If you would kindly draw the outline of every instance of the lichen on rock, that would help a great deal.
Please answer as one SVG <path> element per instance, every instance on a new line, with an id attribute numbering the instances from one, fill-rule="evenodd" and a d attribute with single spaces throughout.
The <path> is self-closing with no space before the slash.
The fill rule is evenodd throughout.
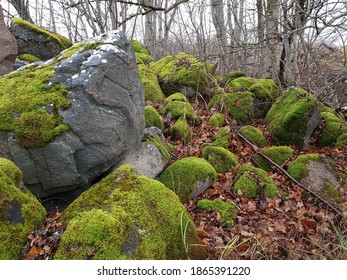
<path id="1" fill-rule="evenodd" d="M 24 245 L 28 235 L 42 224 L 46 215 L 46 211 L 40 203 L 29 190 L 26 189 L 22 181 L 22 173 L 14 163 L 4 158 L 0 158 L 0 260 L 15 260 L 20 258 L 22 248 Z"/>
<path id="2" fill-rule="evenodd" d="M 176 195 L 161 183 L 143 176 L 138 176 L 128 165 L 123 165 L 110 174 L 79 197 L 65 210 L 61 220 L 69 222 L 66 230 L 62 236 L 58 249 L 53 258 L 58 259 L 142 259 L 168 259 L 205 258 L 205 250 L 193 244 L 201 244 L 194 226 L 187 212 Z"/>
<path id="3" fill-rule="evenodd" d="M 175 192 L 183 203 L 187 202 L 188 200 L 196 197 L 205 191 L 209 187 L 210 187 L 216 178 L 217 174 L 215 170 L 211 164 L 204 159 L 195 157 L 188 157 L 176 161 L 163 171 L 163 172 L 158 179 L 161 182 L 167 187 Z"/>

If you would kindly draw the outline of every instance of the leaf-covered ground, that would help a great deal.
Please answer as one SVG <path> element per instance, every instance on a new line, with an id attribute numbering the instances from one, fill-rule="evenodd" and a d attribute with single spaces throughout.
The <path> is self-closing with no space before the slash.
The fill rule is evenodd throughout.
<path id="1" fill-rule="evenodd" d="M 186 206 L 197 228 L 199 236 L 207 247 L 209 254 L 209 259 L 347 259 L 347 229 L 346 225 L 347 209 L 347 203 L 344 198 L 339 201 L 339 205 L 334 205 L 344 213 L 343 217 L 336 214 L 324 204 L 308 194 L 278 170 L 274 169 L 270 175 L 281 189 L 281 197 L 271 198 L 261 195 L 252 199 L 244 198 L 234 193 L 232 187 L 235 173 L 219 174 L 212 187 L 200 196 L 188 202 Z M 210 128 L 207 121 L 210 115 L 203 105 L 195 102 L 194 106 L 202 121 L 200 126 L 193 128 L 194 136 L 192 141 L 184 146 L 180 141 L 173 142 L 175 146 L 172 156 L 173 160 L 179 159 L 190 156 L 200 156 L 203 143 L 214 141 L 217 130 Z M 220 221 L 221 217 L 219 212 L 209 212 L 199 209 L 196 205 L 197 200 L 208 198 L 234 202 L 237 209 L 237 216 L 234 227 L 230 228 L 223 227 Z M 238 137 L 237 131 L 239 127 L 233 120 L 227 119 L 226 128 L 230 129 L 231 139 L 229 150 L 238 157 L 240 164 L 249 163 L 255 165 L 251 159 L 254 152 L 251 146 Z M 347 151 L 346 146 L 339 149 L 330 148 L 318 149 L 312 142 L 305 150 L 294 149 L 294 158 L 301 154 L 314 153 L 323 154 L 334 160 L 339 170 L 347 172 Z M 271 144 L 271 139 L 263 122 L 259 120 L 251 124 L 257 127 L 267 136 L 268 140 Z M 342 197 L 347 198 L 346 185 L 341 185 L 339 192 Z M 166 135 L 171 124 L 171 120 L 165 120 Z M 171 141 L 169 136 L 166 141 Z M 312 137 L 313 142 L 316 137 Z"/>
<path id="2" fill-rule="evenodd" d="M 288 177 L 274 168 L 270 175 L 281 190 L 281 197 L 269 198 L 262 194 L 252 199 L 244 198 L 234 193 L 232 188 L 236 171 L 224 174 L 219 174 L 212 187 L 195 199 L 188 202 L 186 206 L 196 226 L 199 236 L 207 247 L 209 259 L 347 259 L 347 225 L 346 221 L 347 213 L 347 186 L 342 184 L 339 192 L 342 198 L 338 203 L 331 201 L 334 206 L 344 213 L 341 217 L 323 203 L 314 198 L 292 182 Z M 203 102 L 194 101 L 193 106 L 202 121 L 200 125 L 193 128 L 194 136 L 191 142 L 184 145 L 179 141 L 172 142 L 168 132 L 175 120 L 164 119 L 166 140 L 174 145 L 174 149 L 171 155 L 171 163 L 182 158 L 201 155 L 203 143 L 214 141 L 218 129 L 211 128 L 208 123 L 208 119 L 211 113 L 206 110 Z M 51 259 L 66 225 L 57 221 L 61 213 L 57 212 L 53 217 L 48 218 L 42 228 L 32 233 L 28 238 L 27 244 L 23 250 L 22 259 Z M 237 211 L 235 223 L 233 227 L 222 226 L 220 213 L 214 211 L 210 212 L 197 208 L 196 203 L 201 199 L 217 199 L 233 202 L 236 206 Z M 240 164 L 248 163 L 256 166 L 251 160 L 254 150 L 238 136 L 237 131 L 240 127 L 233 119 L 227 118 L 225 127 L 230 131 L 231 139 L 229 149 L 238 157 Z M 303 150 L 294 149 L 294 156 L 291 160 L 302 154 L 313 153 L 324 154 L 335 161 L 337 169 L 347 173 L 347 146 L 338 149 L 332 148 L 317 149 L 314 144 L 315 134 L 309 146 Z M 260 129 L 266 136 L 270 144 L 271 138 L 267 131 L 265 123 L 260 120 L 255 120 L 252 124 Z M 159 105 L 153 105 L 159 110 Z"/>

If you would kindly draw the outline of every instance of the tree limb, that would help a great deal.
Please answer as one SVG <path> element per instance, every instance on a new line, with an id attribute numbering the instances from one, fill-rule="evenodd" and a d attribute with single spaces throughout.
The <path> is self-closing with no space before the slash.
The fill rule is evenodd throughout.
<path id="1" fill-rule="evenodd" d="M 307 188 L 302 184 L 294 178 L 284 169 L 276 163 L 270 158 L 260 151 L 259 152 L 259 148 L 246 139 L 237 129 L 235 126 L 234 129 L 236 131 L 237 135 L 241 137 L 246 143 L 250 145 L 255 152 L 260 155 L 268 161 L 284 174 L 297 185 L 312 195 L 325 204 L 331 209 L 335 212 L 343 217 L 343 213 L 320 196 Z"/>

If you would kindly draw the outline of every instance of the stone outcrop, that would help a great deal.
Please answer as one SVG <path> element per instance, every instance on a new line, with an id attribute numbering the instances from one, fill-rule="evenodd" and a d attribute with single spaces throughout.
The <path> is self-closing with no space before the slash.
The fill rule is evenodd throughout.
<path id="1" fill-rule="evenodd" d="M 133 50 L 125 35 L 119 32 L 114 31 L 82 42 L 68 49 L 55 59 L 38 66 L 32 65 L 16 73 L 12 79 L 16 78 L 23 79 L 20 75 L 30 75 L 30 81 L 35 82 L 36 88 L 41 88 L 36 97 L 35 92 L 30 91 L 31 98 L 26 107 L 12 96 L 3 95 L 1 101 L 9 104 L 3 114 L 9 116 L 2 124 L 1 130 L 6 130 L 1 137 L 1 153 L 13 160 L 23 172 L 25 183 L 36 195 L 43 196 L 87 186 L 122 160 L 123 155 L 140 142 L 145 125 L 144 116 L 144 96 L 143 87 L 140 81 Z M 0 90 L 5 87 L 6 81 L 0 80 Z M 35 81 L 35 76 L 43 81 Z M 38 111 L 30 111 L 34 107 Z M 47 80 L 47 75 L 53 76 Z M 31 88 L 30 82 L 27 87 Z"/>
<path id="2" fill-rule="evenodd" d="M 8 29 L 4 21 L 4 17 L 3 12 L 1 5 L 0 6 L 0 60 L 0 76 L 10 72 L 13 71 L 15 61 L 17 53 L 17 49 L 18 49 L 16 40 Z"/>
<path id="3" fill-rule="evenodd" d="M 70 40 L 60 35 L 39 27 L 31 23 L 24 20 L 15 17 L 12 21 L 10 29 L 11 32 L 18 42 L 18 54 L 21 55 L 25 54 L 29 54 L 38 58 L 44 61 L 52 58 L 59 54 L 62 51 L 72 45 Z"/>

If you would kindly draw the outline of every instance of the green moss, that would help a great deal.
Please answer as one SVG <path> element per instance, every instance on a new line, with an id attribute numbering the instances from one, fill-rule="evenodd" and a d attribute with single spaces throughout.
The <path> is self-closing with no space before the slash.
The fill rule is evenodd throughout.
<path id="1" fill-rule="evenodd" d="M 317 154 L 308 154 L 304 155 L 301 155 L 290 164 L 287 171 L 292 177 L 298 180 L 303 178 L 308 174 L 308 170 L 306 166 L 310 161 L 320 161 L 323 159 Z"/>
<path id="2" fill-rule="evenodd" d="M 293 88 L 284 92 L 282 96 L 277 99 L 270 109 L 266 116 L 265 121 L 269 124 L 268 128 L 272 136 L 272 139 L 277 143 L 281 144 L 294 145 L 300 148 L 304 147 L 305 143 L 304 135 L 308 134 L 308 129 L 313 125 L 309 122 L 314 114 L 319 114 L 319 110 L 317 100 L 309 94 L 301 89 L 297 88 Z"/>
<path id="3" fill-rule="evenodd" d="M 254 115 L 253 108 L 253 93 L 247 92 L 238 92 L 240 93 L 223 94 L 217 95 L 213 97 L 210 101 L 208 105 L 209 108 L 215 107 L 228 112 L 232 118 L 238 121 L 243 122 L 248 122 L 252 120 Z"/>
<path id="4" fill-rule="evenodd" d="M 225 115 L 221 113 L 216 113 L 211 116 L 208 121 L 209 125 L 214 128 L 218 128 L 222 127 L 225 123 Z"/>
<path id="5" fill-rule="evenodd" d="M 246 77 L 246 75 L 241 71 L 231 71 L 233 72 L 228 72 L 223 80 L 225 85 L 226 84 L 227 84 L 236 79 L 242 77 Z"/>
<path id="6" fill-rule="evenodd" d="M 176 56 L 169 55 L 163 58 L 158 61 L 151 63 L 151 68 L 158 77 L 159 82 L 166 96 L 179 91 L 184 87 L 190 87 L 195 90 L 200 91 L 206 87 L 208 83 L 209 79 L 209 73 L 210 65 L 201 62 L 193 56 L 184 53 L 180 53 Z"/>
<path id="7" fill-rule="evenodd" d="M 184 143 L 187 143 L 191 141 L 192 137 L 192 130 L 191 128 L 185 119 L 181 118 L 179 118 L 172 127 L 169 132 L 172 137 L 173 140 L 180 140 Z"/>
<path id="8" fill-rule="evenodd" d="M 28 30 L 32 31 L 38 34 L 42 34 L 47 37 L 46 41 L 51 41 L 53 40 L 57 42 L 61 47 L 65 49 L 70 47 L 72 44 L 70 40 L 63 36 L 45 29 L 37 26 L 29 22 L 19 18 L 15 17 L 12 19 L 13 23 Z"/>
<path id="9" fill-rule="evenodd" d="M 59 56 L 54 59 L 58 62 L 59 62 L 63 60 L 67 60 L 69 58 L 74 54 L 78 52 L 82 52 L 83 51 L 85 46 L 87 46 L 87 43 L 83 41 L 81 42 L 80 42 L 63 51 Z"/>
<path id="10" fill-rule="evenodd" d="M 173 93 L 175 94 L 171 94 L 166 100 L 167 102 L 176 101 L 189 102 L 186 96 L 185 96 L 181 93 Z"/>
<path id="11" fill-rule="evenodd" d="M 162 155 L 168 159 L 170 159 L 170 148 L 165 145 L 167 144 L 163 143 L 163 142 L 158 135 L 154 135 L 156 136 L 150 136 L 145 140 L 150 143 L 151 143 L 159 150 Z"/>
<path id="12" fill-rule="evenodd" d="M 145 99 L 146 101 L 150 101 L 156 103 L 160 103 L 164 100 L 164 95 L 161 89 L 156 76 L 154 72 L 147 66 L 143 64 L 138 64 L 138 69 L 141 81 L 143 83 L 145 91 Z"/>
<path id="13" fill-rule="evenodd" d="M 225 128 L 220 128 L 217 133 L 215 141 L 211 143 L 205 143 L 201 146 L 206 147 L 211 146 L 218 147 L 222 147 L 226 149 L 228 149 L 230 142 L 230 132 Z"/>
<path id="14" fill-rule="evenodd" d="M 229 172 L 231 168 L 236 166 L 237 164 L 238 166 L 238 160 L 236 156 L 232 153 L 226 149 L 222 147 L 215 147 L 211 146 L 209 147 L 205 147 L 202 152 L 202 157 L 206 159 L 214 168 L 218 173 L 224 173 Z"/>
<path id="15" fill-rule="evenodd" d="M 30 63 L 41 61 L 41 59 L 36 57 L 36 56 L 29 54 L 22 54 L 17 57 L 21 60 L 22 60 L 26 61 Z"/>
<path id="16" fill-rule="evenodd" d="M 36 198 L 31 193 L 31 192 L 24 188 L 22 181 L 22 173 L 15 164 L 8 160 L 0 157 L 0 260 L 8 260 L 19 259 L 21 255 L 21 250 L 25 243 L 29 234 L 43 223 L 46 215 L 45 210 Z"/>
<path id="17" fill-rule="evenodd" d="M 135 55 L 138 60 L 139 58 L 141 62 L 146 64 L 154 61 L 154 59 L 146 49 L 142 46 L 140 42 L 136 40 L 132 40 L 132 45 Z"/>
<path id="18" fill-rule="evenodd" d="M 347 144 L 347 133 L 344 133 L 340 135 L 337 139 L 336 144 L 335 146 L 339 148 L 340 148 Z"/>
<path id="19" fill-rule="evenodd" d="M 263 153 L 271 159 L 277 164 L 281 166 L 286 161 L 293 156 L 293 151 L 290 147 L 284 146 L 275 146 L 277 147 L 272 147 L 264 149 Z M 258 166 L 268 172 L 272 170 L 271 165 L 267 160 L 260 155 L 255 153 L 252 157 L 253 161 L 255 161 Z"/>
<path id="20" fill-rule="evenodd" d="M 245 198 L 250 198 L 254 197 L 262 192 L 271 198 L 277 196 L 279 192 L 279 190 L 272 179 L 269 177 L 265 171 L 259 168 L 254 167 L 250 165 L 242 165 L 238 171 L 235 178 L 234 191 L 239 194 L 241 193 Z"/>
<path id="21" fill-rule="evenodd" d="M 275 80 L 269 79 L 259 79 L 255 84 L 251 85 L 248 89 L 249 92 L 252 92 L 257 99 L 263 101 L 274 101 L 279 95 L 279 88 L 274 81 Z"/>
<path id="22" fill-rule="evenodd" d="M 330 112 L 322 112 L 321 115 L 324 125 L 321 138 L 320 137 L 319 144 L 321 146 L 325 146 L 334 145 L 341 134 L 342 135 L 343 133 L 347 133 L 347 126 L 345 125 L 344 124 L 344 120 L 341 119 L 334 114 Z"/>
<path id="23" fill-rule="evenodd" d="M 233 227 L 234 225 L 234 219 L 236 219 L 235 209 L 235 205 L 231 202 L 224 202 L 219 199 L 213 200 L 213 201 L 205 199 L 204 199 L 197 202 L 197 206 L 202 209 L 209 211 L 216 211 L 220 213 L 221 217 L 220 222 L 225 226 L 229 227 Z"/>
<path id="24" fill-rule="evenodd" d="M 328 182 L 324 182 L 323 190 L 327 196 L 332 197 L 330 198 L 338 199 L 340 196 L 339 192 L 338 192 L 337 188 Z"/>
<path id="25" fill-rule="evenodd" d="M 234 92 L 247 91 L 255 82 L 256 81 L 252 78 L 248 77 L 238 77 L 238 78 L 230 80 L 229 81 L 226 85 L 226 87 L 227 91 Z"/>
<path id="26" fill-rule="evenodd" d="M 14 72 L 0 78 L 0 130 L 5 131 L 14 131 L 19 139 L 23 147 L 30 147 L 39 146 L 44 144 L 51 140 L 57 135 L 69 129 L 62 121 L 58 114 L 58 109 L 65 109 L 72 105 L 67 96 L 68 91 L 59 84 L 49 88 L 46 86 L 50 80 L 50 78 L 54 76 L 53 65 L 48 64 L 43 66 L 34 66 L 28 67 L 21 71 Z M 43 107 L 49 107 L 53 113 L 48 113 L 39 109 Z"/>
<path id="27" fill-rule="evenodd" d="M 264 147 L 267 143 L 266 139 L 262 132 L 257 128 L 250 125 L 246 126 L 245 126 L 240 129 L 240 132 L 246 139 L 254 144 L 259 147 Z"/>
<path id="28" fill-rule="evenodd" d="M 145 107 L 145 121 L 146 127 L 150 127 L 155 126 L 159 128 L 159 129 L 163 131 L 164 127 L 164 125 L 162 119 L 162 118 L 156 110 L 155 108 L 149 105 Z"/>
<path id="29" fill-rule="evenodd" d="M 201 250 L 201 247 L 195 247 L 194 244 L 200 244 L 194 225 L 190 219 L 189 215 L 175 194 L 158 181 L 142 176 L 138 176 L 127 164 L 114 171 L 75 200 L 65 211 L 61 219 L 69 221 L 67 228 L 63 235 L 54 259 L 108 259 L 185 259 L 197 250 Z M 185 231 L 186 224 L 188 229 Z"/>
<path id="30" fill-rule="evenodd" d="M 209 162 L 204 159 L 193 157 L 185 158 L 176 161 L 163 171 L 158 180 L 164 184 L 167 187 L 175 192 L 183 203 L 187 202 L 195 191 L 197 187 L 198 181 L 210 181 L 212 186 L 213 181 L 216 179 L 217 173 Z"/>
<path id="31" fill-rule="evenodd" d="M 190 103 L 181 101 L 173 101 L 168 103 L 167 103 L 163 109 L 162 112 L 164 116 L 168 114 L 169 113 L 171 113 L 171 116 L 176 119 L 182 117 L 189 120 L 196 116 L 196 115 L 192 106 Z"/>

